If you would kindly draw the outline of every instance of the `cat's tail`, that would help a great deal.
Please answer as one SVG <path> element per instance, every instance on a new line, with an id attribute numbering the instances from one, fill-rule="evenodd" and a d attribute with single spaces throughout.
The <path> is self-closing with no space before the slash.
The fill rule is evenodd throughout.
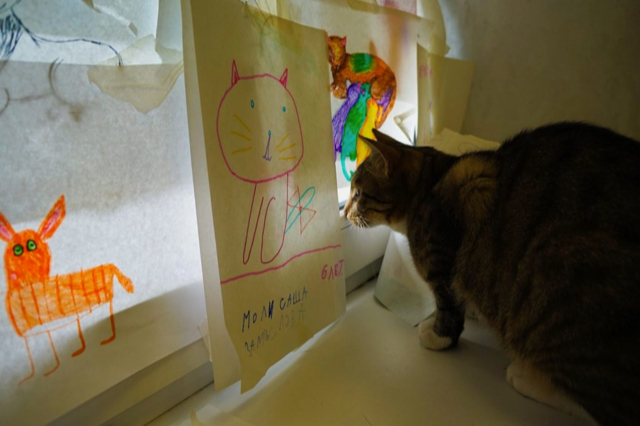
<path id="1" fill-rule="evenodd" d="M 382 108 L 382 113 L 380 118 L 376 120 L 375 127 L 377 129 L 379 129 L 385 121 L 389 113 L 392 109 L 394 105 L 395 101 L 397 88 L 394 86 L 387 91 L 382 98 L 379 103 Z"/>

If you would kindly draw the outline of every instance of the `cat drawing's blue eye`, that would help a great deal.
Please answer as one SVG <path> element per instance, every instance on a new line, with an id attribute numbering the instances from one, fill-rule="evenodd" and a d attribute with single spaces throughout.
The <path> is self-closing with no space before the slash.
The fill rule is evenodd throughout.
<path id="1" fill-rule="evenodd" d="M 251 103 L 251 108 L 254 108 L 255 105 L 254 100 L 251 100 L 250 105 Z"/>
<path id="2" fill-rule="evenodd" d="M 283 106 L 282 109 L 283 112 L 286 112 L 286 106 Z"/>

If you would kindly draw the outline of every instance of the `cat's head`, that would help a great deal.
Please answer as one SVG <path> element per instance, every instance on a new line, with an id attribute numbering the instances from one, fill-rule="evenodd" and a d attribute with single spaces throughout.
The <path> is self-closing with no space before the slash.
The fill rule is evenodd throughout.
<path id="1" fill-rule="evenodd" d="M 367 144 L 371 149 L 371 153 L 356 170 L 352 177 L 350 195 L 345 207 L 345 216 L 357 227 L 371 227 L 379 225 L 387 225 L 403 233 L 405 226 L 407 213 L 417 187 L 423 184 L 419 181 L 425 159 L 429 152 L 423 148 L 419 150 L 396 141 L 384 134 L 374 129 L 375 141 L 360 137 L 360 140 Z M 429 185 L 428 181 L 423 183 Z"/>
<path id="2" fill-rule="evenodd" d="M 281 77 L 265 74 L 240 77 L 234 60 L 232 64 L 231 84 L 223 96 L 218 110 L 217 123 L 218 142 L 225 162 L 230 172 L 241 180 L 253 183 L 266 182 L 283 176 L 292 171 L 299 165 L 304 153 L 303 136 L 298 111 L 294 98 L 286 87 L 288 74 L 286 68 Z"/>
<path id="3" fill-rule="evenodd" d="M 337 67 L 343 63 L 345 59 L 346 55 L 346 45 L 347 39 L 345 35 L 345 37 L 333 36 L 329 36 L 327 40 L 328 44 L 328 50 L 329 62 L 332 67 Z"/>

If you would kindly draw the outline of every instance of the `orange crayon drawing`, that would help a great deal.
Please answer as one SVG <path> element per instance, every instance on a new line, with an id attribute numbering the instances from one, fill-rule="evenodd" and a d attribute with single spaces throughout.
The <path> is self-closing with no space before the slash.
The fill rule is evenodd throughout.
<path id="1" fill-rule="evenodd" d="M 46 240 L 51 238 L 65 216 L 65 196 L 61 196 L 36 231 L 29 229 L 16 233 L 7 219 L 0 213 L 0 239 L 8 242 L 4 256 L 5 268 L 8 287 L 5 300 L 7 314 L 17 335 L 24 339 L 31 370 L 30 374 L 21 380 L 20 384 L 34 376 L 35 368 L 27 338 L 46 333 L 56 362 L 55 367 L 43 375 L 47 376 L 59 367 L 60 362 L 51 335 L 52 331 L 76 322 L 81 347 L 71 355 L 74 357 L 84 352 L 86 346 L 80 323 L 80 317 L 89 313 L 96 307 L 108 303 L 110 315 L 111 336 L 101 342 L 102 346 L 115 340 L 116 334 L 112 303 L 113 295 L 113 281 L 115 276 L 124 289 L 130 293 L 134 292 L 133 284 L 114 264 L 101 265 L 90 269 L 63 275 L 50 276 L 51 254 Z M 58 321 L 66 318 L 75 318 L 70 322 Z"/>

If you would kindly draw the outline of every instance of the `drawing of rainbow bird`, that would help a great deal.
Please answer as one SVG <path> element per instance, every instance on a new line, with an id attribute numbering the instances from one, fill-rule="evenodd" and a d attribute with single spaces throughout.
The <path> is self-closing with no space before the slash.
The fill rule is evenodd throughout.
<path id="1" fill-rule="evenodd" d="M 7 242 L 4 257 L 5 269 L 8 288 L 5 300 L 7 314 L 17 335 L 24 339 L 31 369 L 30 374 L 19 382 L 20 384 L 34 376 L 35 368 L 29 345 L 28 338 L 46 333 L 56 362 L 55 367 L 43 375 L 48 376 L 58 368 L 60 363 L 51 335 L 54 330 L 76 323 L 81 346 L 72 356 L 80 355 L 86 347 L 80 324 L 80 317 L 87 314 L 100 305 L 108 304 L 111 330 L 111 336 L 100 342 L 102 346 L 115 340 L 116 333 L 112 302 L 114 291 L 114 279 L 115 277 L 126 292 L 134 293 L 133 283 L 114 264 L 107 264 L 69 274 L 50 276 L 51 254 L 46 240 L 51 238 L 65 217 L 65 199 L 62 195 L 50 210 L 37 231 L 28 229 L 16 233 L 7 219 L 0 212 L 0 240 Z"/>

